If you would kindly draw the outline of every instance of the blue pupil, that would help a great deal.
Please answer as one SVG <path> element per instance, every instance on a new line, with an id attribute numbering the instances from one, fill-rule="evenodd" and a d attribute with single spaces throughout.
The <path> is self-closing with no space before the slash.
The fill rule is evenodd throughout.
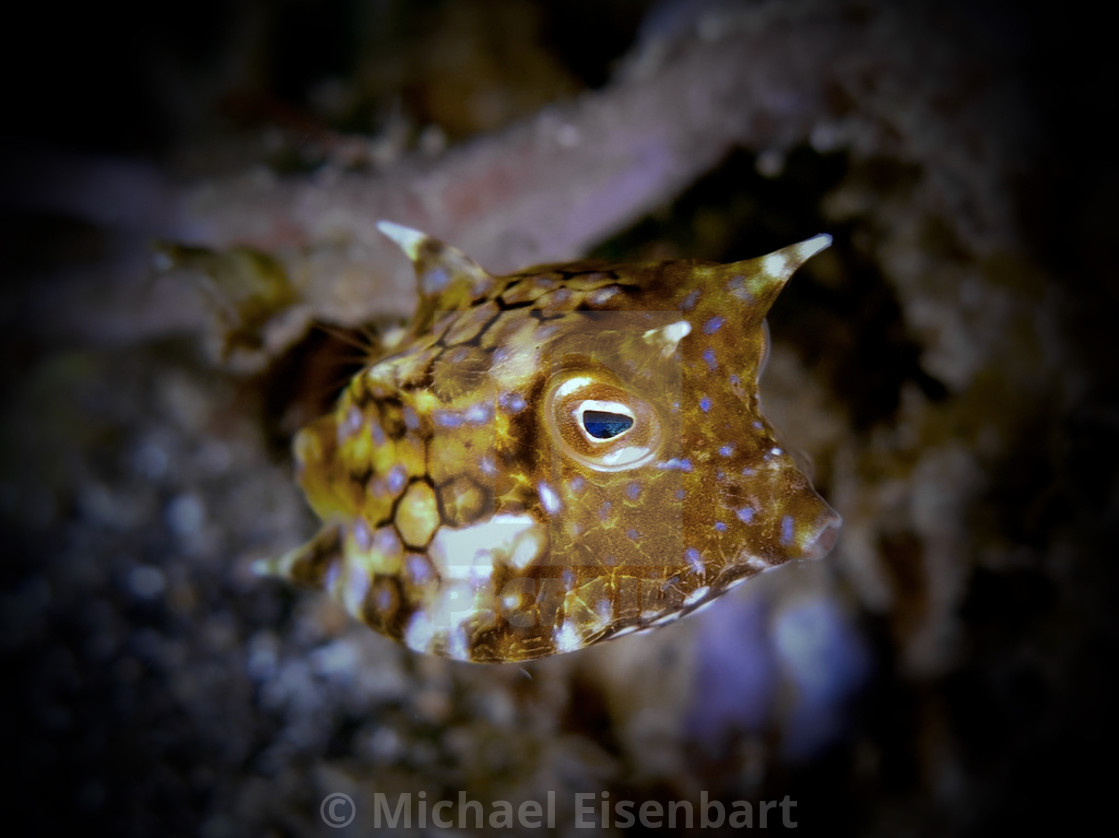
<path id="1" fill-rule="evenodd" d="M 583 424 L 588 433 L 596 439 L 610 439 L 619 435 L 630 428 L 633 424 L 633 419 L 621 414 L 599 411 L 584 411 L 583 416 Z"/>

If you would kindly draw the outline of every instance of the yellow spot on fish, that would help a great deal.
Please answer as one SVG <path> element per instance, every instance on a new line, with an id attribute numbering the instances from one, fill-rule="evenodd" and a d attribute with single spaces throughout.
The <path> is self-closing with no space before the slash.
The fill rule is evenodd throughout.
<path id="1" fill-rule="evenodd" d="M 439 518 L 434 491 L 426 483 L 416 482 L 411 485 L 401 499 L 395 517 L 396 528 L 404 542 L 410 546 L 417 547 L 425 546 L 431 539 L 439 522 Z"/>

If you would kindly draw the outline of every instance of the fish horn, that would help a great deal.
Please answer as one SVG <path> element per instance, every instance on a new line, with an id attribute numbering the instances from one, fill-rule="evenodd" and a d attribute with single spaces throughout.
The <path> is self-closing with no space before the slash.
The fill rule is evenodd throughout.
<path id="1" fill-rule="evenodd" d="M 462 251 L 422 232 L 393 222 L 382 220 L 377 225 L 379 230 L 398 245 L 413 263 L 416 272 L 421 303 L 420 308 L 429 312 L 465 309 L 473 299 L 484 295 L 493 289 L 494 278 Z"/>
<path id="2" fill-rule="evenodd" d="M 810 258 L 827 248 L 833 242 L 829 234 L 820 234 L 801 242 L 779 249 L 767 255 L 722 266 L 718 269 L 722 275 L 729 278 L 727 286 L 731 296 L 751 305 L 753 316 L 760 319 L 767 313 L 778 295 L 795 271 Z"/>

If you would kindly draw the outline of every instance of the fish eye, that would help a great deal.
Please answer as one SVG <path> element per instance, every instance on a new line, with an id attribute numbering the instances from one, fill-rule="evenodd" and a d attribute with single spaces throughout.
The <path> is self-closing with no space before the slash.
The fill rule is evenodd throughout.
<path id="1" fill-rule="evenodd" d="M 610 402 L 602 402 L 595 400 L 587 400 L 576 407 L 576 415 L 584 431 L 594 440 L 608 440 L 616 438 L 630 430 L 634 424 L 634 417 L 631 411 L 622 404 Z"/>
<path id="2" fill-rule="evenodd" d="M 565 454 L 588 468 L 598 471 L 619 471 L 638 467 L 650 461 L 660 450 L 663 438 L 660 416 L 649 402 L 627 389 L 611 375 L 574 373 L 565 376 L 554 384 L 547 396 L 546 416 L 554 444 Z"/>

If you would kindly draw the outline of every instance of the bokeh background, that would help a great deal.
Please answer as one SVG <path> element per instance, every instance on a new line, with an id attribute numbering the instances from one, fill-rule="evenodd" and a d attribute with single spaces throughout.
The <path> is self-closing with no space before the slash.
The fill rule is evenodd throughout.
<path id="1" fill-rule="evenodd" d="M 279 836 L 375 834 L 373 795 L 426 792 L 428 799 L 539 800 L 557 792 L 557 834 L 573 834 L 576 791 L 633 801 L 796 800 L 797 829 L 808 834 L 968 836 L 1040 828 L 1065 832 L 1108 814 L 1116 748 L 1117 461 L 1115 191 L 1115 50 L 1085 4 L 634 0 L 238 1 L 183 4 L 47 4 L 13 13 L 3 30 L 5 116 L 0 147 L 3 589 L 5 806 L 47 834 Z M 373 228 L 381 217 L 420 227 L 460 246 L 496 272 L 563 257 L 744 259 L 826 230 L 836 244 L 796 275 L 769 318 L 775 346 L 762 389 L 767 411 L 847 524 L 830 558 L 765 575 L 696 617 L 649 634 L 522 666 L 473 666 L 418 656 L 350 622 L 330 601 L 252 576 L 251 562 L 298 545 L 316 526 L 291 478 L 290 439 L 359 364 L 352 341 L 407 316 L 414 301 L 408 267 Z M 351 795 L 357 818 L 341 831 L 323 823 L 319 803 L 335 791 Z"/>

